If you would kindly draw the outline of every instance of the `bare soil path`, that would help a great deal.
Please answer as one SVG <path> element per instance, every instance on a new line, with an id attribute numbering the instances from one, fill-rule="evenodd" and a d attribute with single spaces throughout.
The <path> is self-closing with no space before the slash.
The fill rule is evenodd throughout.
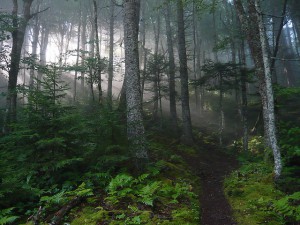
<path id="1" fill-rule="evenodd" d="M 223 152 L 217 149 L 217 147 L 208 146 L 208 145 L 199 144 L 198 146 L 201 146 L 196 157 L 187 157 L 186 159 L 189 164 L 197 175 L 200 177 L 201 183 L 202 193 L 199 198 L 201 210 L 201 225 L 235 225 L 238 224 L 234 221 L 231 208 L 224 194 L 223 187 L 224 177 L 238 167 L 238 164 L 236 160 Z"/>

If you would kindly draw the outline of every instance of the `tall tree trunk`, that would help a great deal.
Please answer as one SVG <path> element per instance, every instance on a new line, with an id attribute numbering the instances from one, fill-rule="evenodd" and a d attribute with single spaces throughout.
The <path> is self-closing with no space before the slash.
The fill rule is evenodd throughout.
<path id="1" fill-rule="evenodd" d="M 8 87 L 6 101 L 6 108 L 5 112 L 4 119 L 3 133 L 9 133 L 11 129 L 11 124 L 16 121 L 17 92 L 16 90 L 17 84 L 17 80 L 19 71 L 19 67 L 21 56 L 21 51 L 24 40 L 25 33 L 28 22 L 32 16 L 30 10 L 33 0 L 23 0 L 23 11 L 22 9 L 23 14 L 21 18 L 19 18 L 18 11 L 18 0 L 13 0 L 13 9 L 12 13 L 14 30 L 12 32 L 12 40 L 11 63 L 9 73 Z"/>
<path id="2" fill-rule="evenodd" d="M 82 14 L 82 10 L 80 7 L 79 12 L 79 21 L 77 33 L 77 49 L 76 53 L 77 51 L 76 60 L 76 67 L 78 67 L 79 63 L 80 47 L 81 30 L 82 20 L 81 16 Z M 75 70 L 74 82 L 74 86 L 73 101 L 76 102 L 77 98 L 77 86 L 78 74 L 78 70 Z"/>
<path id="3" fill-rule="evenodd" d="M 110 0 L 110 36 L 109 55 L 108 74 L 108 81 L 107 96 L 107 100 L 110 108 L 111 106 L 112 108 L 112 91 L 113 73 L 113 61 L 114 43 L 114 1 L 112 0 Z"/>
<path id="4" fill-rule="evenodd" d="M 86 33 L 87 29 L 86 30 L 87 24 L 87 20 L 86 9 L 84 8 L 82 12 L 82 22 L 81 39 L 81 52 L 82 50 L 81 57 L 81 66 L 84 66 L 84 62 L 86 57 L 86 52 L 85 54 L 86 49 L 86 45 L 87 39 Z M 85 80 L 85 74 L 82 70 L 81 75 L 81 88 L 82 96 L 86 95 L 85 94 L 85 86 L 84 88 Z"/>
<path id="5" fill-rule="evenodd" d="M 33 29 L 32 33 L 33 31 L 32 37 L 33 35 L 32 46 L 32 56 L 36 58 L 37 58 L 37 49 L 39 38 L 40 30 L 40 26 L 39 17 L 37 14 L 36 17 L 34 19 Z M 33 67 L 31 70 L 30 68 L 30 74 L 29 87 L 32 88 L 34 84 L 35 70 Z M 39 1 L 36 8 L 36 11 L 39 11 L 40 7 Z"/>
<path id="6" fill-rule="evenodd" d="M 138 34 L 138 29 L 140 4 L 140 0 L 124 0 L 124 19 L 125 35 L 124 39 L 125 47 L 125 66 L 126 88 L 127 116 L 127 136 L 130 143 L 131 149 L 133 155 L 136 160 L 136 164 L 138 168 L 142 168 L 148 159 L 148 153 L 146 145 L 146 140 L 144 127 L 143 123 L 141 102 L 141 98 L 139 78 Z"/>
<path id="7" fill-rule="evenodd" d="M 219 114 L 219 144 L 221 148 L 223 145 L 223 134 L 225 123 L 224 117 L 223 102 L 223 88 L 224 90 L 223 83 L 223 75 L 224 74 L 220 73 L 219 78 Z"/>
<path id="8" fill-rule="evenodd" d="M 199 78 L 198 75 L 197 61 L 199 57 L 197 57 L 197 55 L 199 51 L 198 49 L 200 49 L 200 43 L 198 43 L 197 30 L 197 19 L 196 21 L 197 16 L 196 9 L 196 5 L 195 0 L 193 0 L 193 22 L 192 26 L 193 38 L 193 69 L 194 79 L 196 80 Z M 194 88 L 195 102 L 196 108 L 198 111 L 200 104 L 200 95 L 199 88 L 200 87 L 196 86 Z"/>
<path id="9" fill-rule="evenodd" d="M 264 68 L 264 72 L 266 88 L 267 108 L 268 122 L 267 126 L 269 135 L 269 143 L 273 151 L 274 160 L 275 168 L 274 167 L 275 178 L 279 178 L 281 174 L 282 169 L 281 158 L 280 150 L 277 143 L 276 130 L 275 120 L 274 105 L 274 98 L 272 84 L 272 80 L 271 67 L 269 59 L 268 50 L 268 46 L 265 28 L 264 26 L 262 14 L 260 7 L 260 0 L 255 0 L 255 6 L 257 14 L 259 30 L 260 41 L 261 43 L 262 55 Z"/>
<path id="10" fill-rule="evenodd" d="M 168 48 L 168 55 L 169 59 L 168 66 L 169 72 L 168 70 L 169 76 L 169 90 L 170 110 L 171 126 L 171 130 L 174 131 L 174 137 L 178 136 L 178 128 L 177 117 L 176 100 L 175 79 L 175 63 L 173 47 L 173 38 L 170 20 L 171 16 L 169 15 L 171 14 L 170 3 L 168 3 L 166 9 L 165 17 L 166 25 L 167 44 Z"/>
<path id="11" fill-rule="evenodd" d="M 248 150 L 248 106 L 247 91 L 247 87 L 246 83 L 247 79 L 247 75 L 246 70 L 241 69 L 240 74 L 241 85 L 242 105 L 242 116 L 243 136 L 243 148 L 244 152 L 247 152 Z M 246 60 L 245 49 L 244 40 L 241 40 L 240 54 L 241 54 L 239 58 L 240 58 L 240 65 L 241 63 L 243 67 L 246 67 Z"/>
<path id="12" fill-rule="evenodd" d="M 160 77 L 158 65 L 157 59 L 158 61 L 158 51 L 160 36 L 160 17 L 159 12 L 157 16 L 157 20 L 156 27 L 153 20 L 153 29 L 155 36 L 155 37 L 154 44 L 155 42 L 154 49 L 154 60 L 155 64 L 154 73 L 154 79 L 153 86 L 154 98 L 153 115 L 153 119 L 156 120 L 157 120 L 158 114 L 159 93 L 159 89 L 158 85 Z"/>
<path id="13" fill-rule="evenodd" d="M 191 120 L 190 114 L 189 99 L 188 75 L 187 61 L 186 48 L 185 34 L 184 19 L 184 15 L 183 4 L 182 0 L 177 0 L 177 12 L 178 34 L 178 47 L 180 66 L 181 91 L 182 111 L 182 122 L 183 130 L 181 139 L 183 143 L 189 144 L 193 144 L 193 140 Z"/>
<path id="14" fill-rule="evenodd" d="M 147 62 L 147 58 L 148 52 L 145 46 L 146 46 L 146 32 L 147 32 L 146 28 L 146 24 L 145 19 L 146 21 L 145 15 L 145 11 L 147 6 L 147 2 L 146 1 L 142 1 L 143 3 L 141 13 L 140 32 L 140 40 L 141 44 L 140 53 L 140 67 L 144 66 L 143 67 L 141 79 L 141 100 L 143 104 L 143 102 L 144 90 L 146 78 Z"/>
<path id="15" fill-rule="evenodd" d="M 89 58 L 92 58 L 92 60 L 95 56 L 95 23 L 94 21 L 95 15 L 93 15 L 91 18 L 91 30 L 89 38 Z M 89 76 L 90 96 L 90 98 L 94 103 L 95 99 L 94 89 L 95 77 L 95 68 L 91 65 L 90 64 L 88 76 Z M 93 12 L 94 13 L 94 9 Z"/>
<path id="16" fill-rule="evenodd" d="M 102 89 L 102 73 L 101 62 L 100 49 L 100 45 L 98 29 L 98 15 L 97 4 L 96 0 L 93 0 L 94 12 L 94 22 L 96 42 L 96 55 L 98 66 L 96 73 L 97 71 L 97 79 L 98 95 L 98 99 L 99 103 L 102 103 L 102 94 L 103 96 Z"/>
<path id="17" fill-rule="evenodd" d="M 281 162 L 280 152 L 277 144 L 277 140 L 275 130 L 276 130 L 274 114 L 274 103 L 273 96 L 271 79 L 270 75 L 270 63 L 269 63 L 267 46 L 265 32 L 262 18 L 258 13 L 259 6 L 257 0 L 248 0 L 248 5 L 247 14 L 244 8 L 241 0 L 234 0 L 236 9 L 242 26 L 243 31 L 245 32 L 255 65 L 256 69 L 256 74 L 258 78 L 259 84 L 259 89 L 262 102 L 263 110 L 264 128 L 264 132 L 267 145 L 272 149 L 275 163 L 274 168 L 275 178 L 278 178 L 280 176 L 282 167 Z"/>
<path id="18" fill-rule="evenodd" d="M 40 64 L 41 66 L 45 66 L 46 64 L 47 54 L 47 49 L 49 41 L 49 37 L 50 31 L 49 27 L 46 27 L 48 26 L 44 24 L 41 30 L 41 37 L 40 54 Z M 38 73 L 37 81 L 38 79 L 37 86 L 38 91 L 40 88 L 40 82 L 42 78 L 42 71 L 39 70 Z"/>

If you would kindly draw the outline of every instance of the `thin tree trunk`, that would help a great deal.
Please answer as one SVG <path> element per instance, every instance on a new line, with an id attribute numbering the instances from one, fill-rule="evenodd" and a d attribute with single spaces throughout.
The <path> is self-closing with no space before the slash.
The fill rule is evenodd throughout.
<path id="1" fill-rule="evenodd" d="M 97 4 L 96 0 L 93 0 L 94 12 L 94 23 L 96 38 L 96 56 L 98 65 L 97 74 L 97 78 L 98 96 L 98 100 L 101 105 L 102 102 L 102 94 L 103 96 L 102 89 L 102 73 L 101 62 L 100 49 L 100 45 L 98 29 L 98 15 Z"/>
<path id="2" fill-rule="evenodd" d="M 171 130 L 174 131 L 174 136 L 177 137 L 178 135 L 177 111 L 176 106 L 176 100 L 175 79 L 175 63 L 173 47 L 173 38 L 170 20 L 171 9 L 170 8 L 170 3 L 168 3 L 166 9 L 165 17 L 166 25 L 167 44 L 168 48 L 168 52 L 169 60 L 168 66 L 169 72 L 168 70 L 169 76 L 169 90 L 170 110 L 171 126 Z"/>
<path id="3" fill-rule="evenodd" d="M 219 76 L 219 114 L 219 144 L 221 148 L 223 145 L 223 139 L 224 123 L 225 123 L 224 120 L 223 102 L 223 77 L 222 72 Z"/>
<path id="4" fill-rule="evenodd" d="M 39 16 L 37 14 L 36 17 L 34 19 L 33 32 L 32 37 L 33 35 L 32 46 L 32 56 L 36 58 L 37 58 L 37 50 L 38 42 L 39 38 L 40 30 Z M 35 70 L 36 69 L 32 69 L 34 68 L 30 69 L 30 74 L 29 87 L 32 88 L 34 84 Z M 36 10 L 37 11 L 39 11 L 40 7 L 39 1 Z"/>
<path id="5" fill-rule="evenodd" d="M 241 75 L 240 73 L 241 79 L 240 77 L 241 82 L 241 86 L 242 104 L 242 116 L 243 136 L 243 148 L 244 152 L 247 152 L 248 150 L 248 108 L 247 89 L 246 81 L 247 79 L 247 74 L 245 70 L 241 70 Z M 244 40 L 241 40 L 240 62 L 245 68 L 246 64 L 246 58 L 245 51 Z"/>
<path id="6" fill-rule="evenodd" d="M 280 39 L 283 27 L 284 27 L 285 22 L 285 17 L 287 6 L 287 0 L 285 0 L 283 4 L 283 6 L 282 17 L 280 21 L 278 33 L 277 32 L 276 39 L 274 49 L 272 56 L 273 58 L 271 60 L 271 71 L 273 74 L 273 83 L 276 84 L 277 84 L 277 77 L 275 69 L 276 58 L 279 48 Z"/>
<path id="7" fill-rule="evenodd" d="M 153 22 L 153 30 L 155 35 L 154 57 L 155 66 L 154 71 L 154 79 L 153 86 L 154 98 L 153 115 L 153 119 L 156 120 L 157 120 L 158 114 L 158 106 L 159 100 L 158 89 L 159 89 L 158 85 L 160 77 L 158 65 L 157 59 L 158 61 L 158 51 L 160 35 L 160 15 L 157 15 L 157 25 L 156 27 Z"/>
<path id="8" fill-rule="evenodd" d="M 113 72 L 113 61 L 114 43 L 114 1 L 112 0 L 110 2 L 110 40 L 109 51 L 109 55 L 108 74 L 108 81 L 107 96 L 107 100 L 110 107 L 112 107 L 112 90 Z"/>
<path id="9" fill-rule="evenodd" d="M 193 144 L 193 140 L 191 120 L 190 114 L 189 99 L 188 75 L 187 63 L 186 46 L 185 36 L 184 17 L 183 3 L 182 0 L 177 0 L 177 12 L 178 34 L 178 46 L 180 66 L 181 89 L 182 112 L 182 119 L 183 131 L 181 139 L 183 143 L 189 144 Z"/>
<path id="10" fill-rule="evenodd" d="M 85 59 L 86 57 L 86 52 L 85 54 L 86 48 L 86 44 L 87 40 L 86 33 L 87 21 L 86 14 L 86 9 L 83 9 L 82 13 L 82 22 L 81 39 L 81 51 L 82 49 L 81 58 L 81 66 L 84 66 Z M 85 74 L 82 70 L 81 75 L 81 90 L 83 97 L 85 93 L 84 83 L 85 85 Z"/>
<path id="11" fill-rule="evenodd" d="M 140 62 L 140 66 L 144 65 L 143 66 L 143 70 L 141 80 L 141 100 L 143 104 L 143 102 L 144 90 L 146 77 L 147 63 L 147 50 L 145 46 L 146 44 L 146 28 L 145 15 L 146 3 L 147 2 L 143 1 L 144 4 L 142 8 L 140 27 L 141 26 L 140 32 L 141 42 Z"/>
<path id="12" fill-rule="evenodd" d="M 94 20 L 95 16 L 94 15 L 91 19 L 91 30 L 89 40 L 89 48 L 90 46 L 89 52 L 89 56 L 92 60 L 95 56 L 95 24 Z M 90 98 L 94 103 L 95 99 L 94 89 L 95 77 L 95 67 L 94 69 L 92 65 L 90 65 L 89 72 L 88 76 L 89 76 L 90 96 Z"/>
<path id="13" fill-rule="evenodd" d="M 200 47 L 198 41 L 196 29 L 197 29 L 197 22 L 196 17 L 197 17 L 195 0 L 193 0 L 193 38 L 193 69 L 194 79 L 197 80 L 198 78 L 197 73 L 199 72 L 197 68 L 197 61 L 199 57 L 197 57 L 197 52 L 199 51 Z M 196 109 L 198 110 L 200 107 L 200 96 L 199 87 L 197 86 L 194 87 L 195 101 Z"/>
<path id="14" fill-rule="evenodd" d="M 77 48 L 76 63 L 76 67 L 78 67 L 79 63 L 79 58 L 80 52 L 79 54 L 80 46 L 80 40 L 81 34 L 80 36 L 81 31 L 82 17 L 81 19 L 82 11 L 80 7 L 79 12 L 79 20 L 77 36 Z M 78 74 L 78 70 L 75 70 L 74 83 L 74 88 L 73 101 L 76 102 L 77 98 L 77 86 Z"/>

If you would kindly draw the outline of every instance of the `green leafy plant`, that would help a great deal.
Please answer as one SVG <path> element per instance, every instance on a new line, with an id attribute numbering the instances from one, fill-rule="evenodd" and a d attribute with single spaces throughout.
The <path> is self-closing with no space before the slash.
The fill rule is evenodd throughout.
<path id="1" fill-rule="evenodd" d="M 300 192 L 296 192 L 291 195 L 286 196 L 276 201 L 275 201 L 274 205 L 275 211 L 279 213 L 287 220 L 291 222 L 300 222 Z"/>
<path id="2" fill-rule="evenodd" d="M 12 224 L 13 223 L 19 218 L 18 216 L 14 216 L 12 210 L 13 212 L 14 208 L 10 208 L 6 209 L 0 210 L 0 225 Z"/>

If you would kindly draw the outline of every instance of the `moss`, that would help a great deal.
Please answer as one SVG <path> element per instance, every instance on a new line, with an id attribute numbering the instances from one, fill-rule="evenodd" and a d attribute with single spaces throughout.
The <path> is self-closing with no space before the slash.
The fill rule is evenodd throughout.
<path id="1" fill-rule="evenodd" d="M 195 148 L 193 147 L 188 146 L 184 145 L 178 145 L 177 147 L 178 151 L 184 153 L 185 155 L 192 156 L 196 156 L 196 152 L 197 153 Z"/>
<path id="2" fill-rule="evenodd" d="M 80 212 L 74 212 L 75 218 L 70 225 L 96 225 L 104 222 L 111 225 L 126 224 L 145 224 L 154 225 L 159 224 L 178 225 L 187 224 L 194 225 L 199 224 L 199 205 L 197 193 L 199 195 L 199 178 L 191 173 L 188 166 L 180 155 L 178 155 L 172 150 L 179 149 L 184 155 L 192 155 L 196 153 L 195 149 L 181 145 L 170 148 L 170 142 L 165 140 L 151 143 L 150 152 L 154 158 L 164 159 L 157 162 L 149 167 L 147 173 L 143 174 L 136 178 L 133 174 L 127 174 L 132 178 L 130 183 L 125 185 L 123 181 L 121 186 L 116 188 L 114 193 L 108 188 L 108 195 L 104 193 L 101 199 L 107 199 L 107 195 L 119 197 L 120 193 L 124 193 L 116 204 L 108 206 L 106 201 L 106 205 L 101 205 L 102 207 L 95 208 L 99 202 L 95 196 L 88 199 L 87 203 L 88 207 L 82 208 Z M 155 187 L 154 183 L 160 186 L 152 194 L 151 190 Z M 146 201 L 137 201 L 143 199 L 148 201 L 148 197 L 154 201 L 150 204 Z M 123 190 L 127 188 L 128 193 Z"/>
<path id="3" fill-rule="evenodd" d="M 248 225 L 258 224 L 279 225 L 284 224 L 284 219 L 274 210 L 273 205 L 275 200 L 280 198 L 284 195 L 280 191 L 276 189 L 271 177 L 270 170 L 264 163 L 257 163 L 254 165 L 245 165 L 240 170 L 233 173 L 225 179 L 225 193 L 233 209 L 235 218 L 239 224 Z"/>
<path id="4" fill-rule="evenodd" d="M 104 221 L 110 218 L 109 217 L 109 212 L 101 209 L 99 210 L 90 207 L 86 207 L 79 213 L 77 218 L 74 219 L 71 223 L 71 225 L 95 225 L 100 221 Z"/>

